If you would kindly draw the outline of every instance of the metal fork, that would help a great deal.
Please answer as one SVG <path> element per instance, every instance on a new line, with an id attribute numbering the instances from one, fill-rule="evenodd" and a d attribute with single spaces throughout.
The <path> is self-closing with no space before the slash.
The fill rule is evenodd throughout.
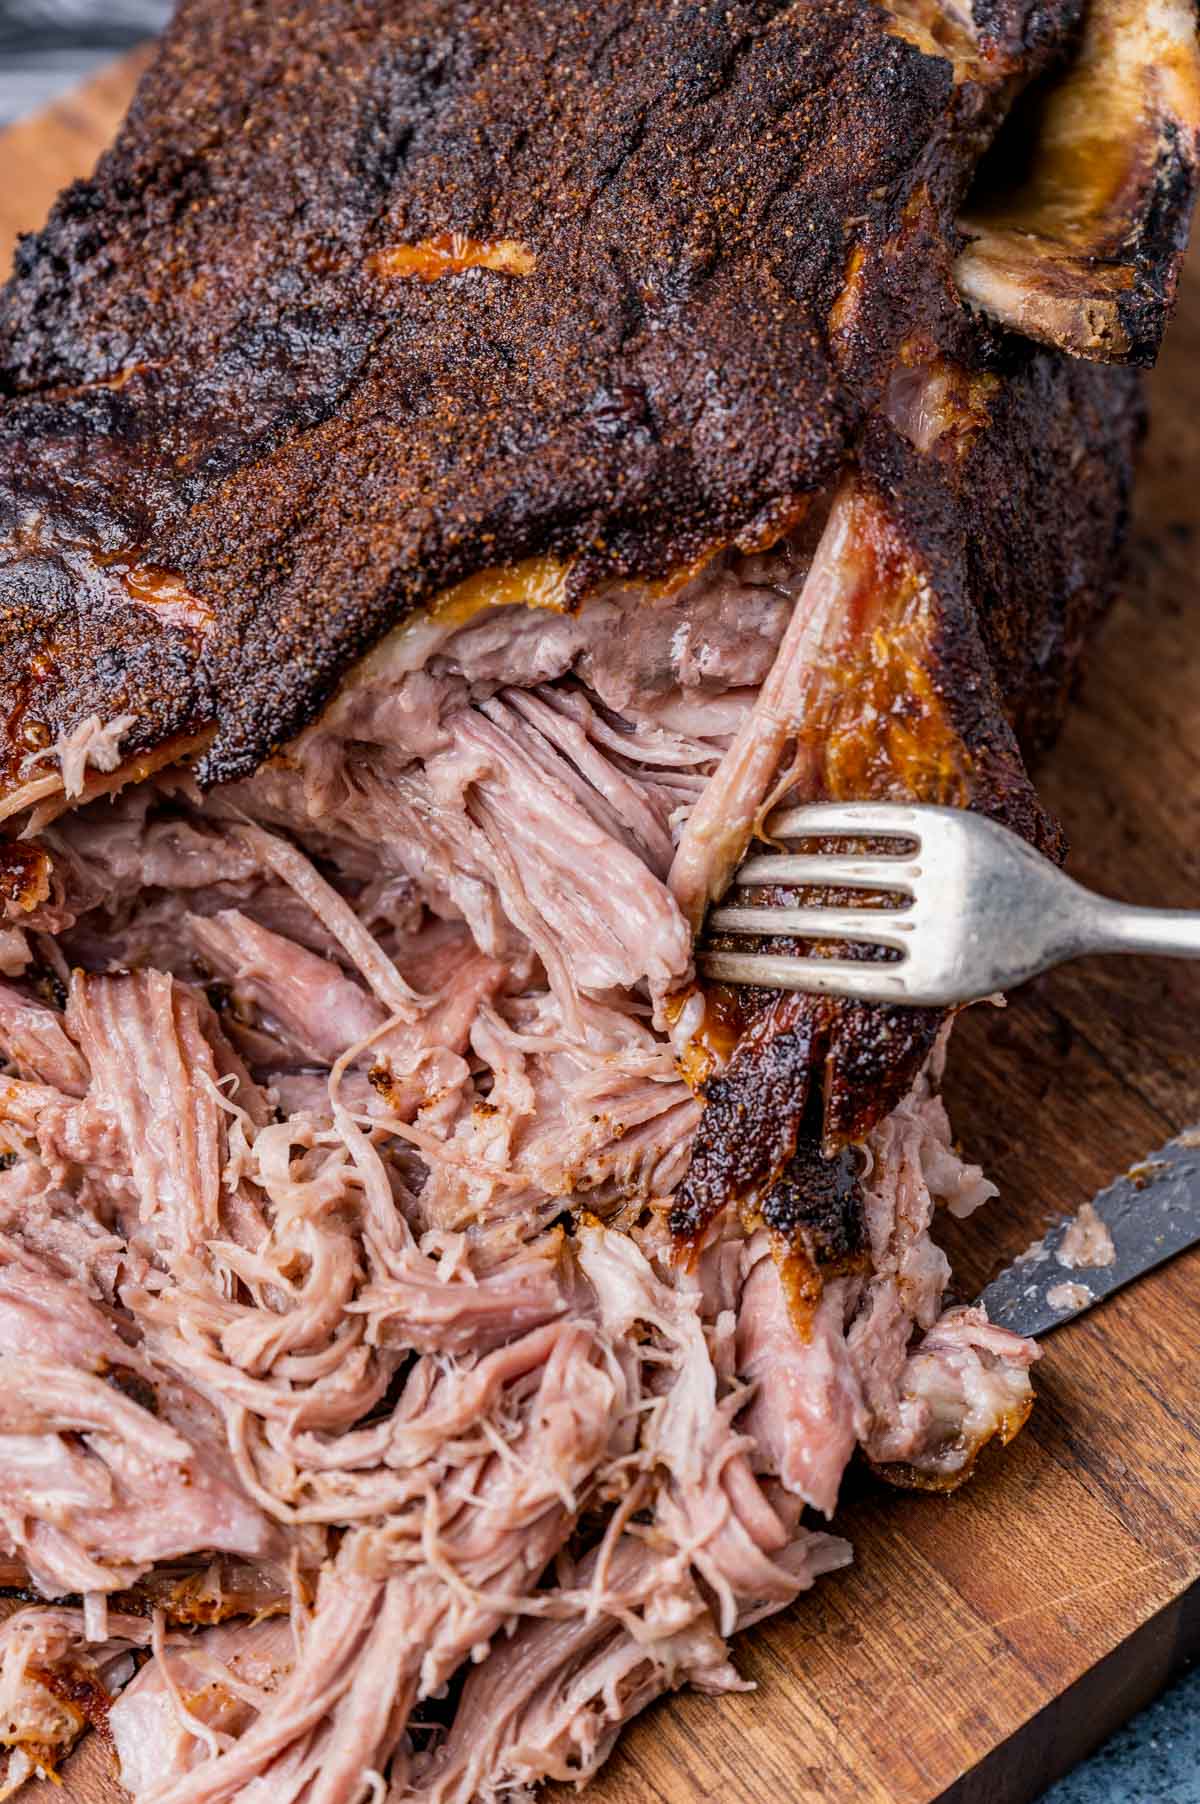
<path id="1" fill-rule="evenodd" d="M 769 853 L 746 860 L 734 878 L 734 885 L 812 885 L 897 893 L 906 900 L 901 908 L 719 906 L 709 916 L 710 931 L 723 935 L 781 936 L 869 944 L 902 955 L 889 961 L 702 951 L 699 967 L 710 978 L 729 983 L 938 1007 L 961 1003 L 1004 991 L 1061 962 L 1092 952 L 1133 952 L 1200 958 L 1200 912 L 1131 907 L 1099 896 L 1078 885 L 1013 833 L 980 815 L 947 808 L 865 803 L 801 807 L 777 812 L 765 825 L 769 839 L 841 836 L 906 840 L 910 845 L 886 856 Z"/>

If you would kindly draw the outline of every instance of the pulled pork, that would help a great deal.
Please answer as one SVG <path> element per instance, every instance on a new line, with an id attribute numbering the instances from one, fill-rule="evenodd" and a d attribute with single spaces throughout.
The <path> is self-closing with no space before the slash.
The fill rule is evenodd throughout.
<path id="1" fill-rule="evenodd" d="M 991 1190 L 953 1151 L 932 1067 L 854 1154 L 860 1245 L 799 1292 L 796 1243 L 728 1209 L 683 1258 L 667 1225 L 702 1110 L 677 1058 L 704 1012 L 692 973 L 693 926 L 776 786 L 788 727 L 811 702 L 814 645 L 838 636 L 837 539 L 813 563 L 798 539 L 758 558 L 723 556 L 669 597 L 609 591 L 573 615 L 508 605 L 404 628 L 373 656 L 322 719 L 253 779 L 202 796 L 178 770 L 59 818 L 44 834 L 55 886 L 0 994 L 0 1522 L 0 1556 L 50 1601 L 13 1617 L 0 1639 L 8 1789 L 54 1764 L 102 1710 L 127 1789 L 143 1804 L 352 1804 L 366 1796 L 464 1804 L 594 1772 L 626 1720 L 670 1688 L 737 1689 L 726 1640 L 849 1559 L 847 1544 L 824 1530 L 853 1450 L 932 1485 L 951 1482 L 1028 1408 L 1030 1348 L 969 1310 L 941 1311 L 948 1266 L 930 1237 L 936 1204 L 966 1212 Z"/>

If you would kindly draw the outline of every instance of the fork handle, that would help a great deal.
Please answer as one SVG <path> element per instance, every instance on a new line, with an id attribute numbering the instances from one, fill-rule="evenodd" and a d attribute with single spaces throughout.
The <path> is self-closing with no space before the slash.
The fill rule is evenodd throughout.
<path id="1" fill-rule="evenodd" d="M 1088 950 L 1098 952 L 1122 952 L 1200 958 L 1200 911 L 1159 909 L 1131 906 L 1097 898 L 1099 905 L 1094 916 L 1095 937 Z"/>

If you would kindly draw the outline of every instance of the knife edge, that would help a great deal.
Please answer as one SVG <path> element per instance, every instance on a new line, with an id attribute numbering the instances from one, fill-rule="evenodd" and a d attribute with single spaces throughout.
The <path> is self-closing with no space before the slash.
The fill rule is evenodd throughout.
<path id="1" fill-rule="evenodd" d="M 1056 1254 L 1079 1217 L 1071 1215 L 1053 1224 L 1038 1243 L 1017 1258 L 984 1289 L 978 1299 L 993 1324 L 1036 1339 L 1071 1320 L 1187 1248 L 1200 1242 L 1200 1126 L 1184 1130 L 1165 1146 L 1133 1166 L 1098 1193 L 1091 1204 L 1113 1243 L 1112 1262 L 1097 1266 L 1062 1264 Z"/>

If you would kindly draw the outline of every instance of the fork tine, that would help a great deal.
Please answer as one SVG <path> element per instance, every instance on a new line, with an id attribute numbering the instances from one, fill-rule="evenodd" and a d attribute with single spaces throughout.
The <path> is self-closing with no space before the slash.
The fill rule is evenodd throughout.
<path id="1" fill-rule="evenodd" d="M 768 907 L 760 908 L 723 907 L 714 910 L 708 919 L 711 930 L 718 933 L 784 935 L 816 939 L 863 941 L 905 950 L 913 929 L 912 920 L 903 911 Z"/>
<path id="2" fill-rule="evenodd" d="M 767 854 L 748 859 L 733 877 L 735 885 L 787 883 L 880 890 L 893 890 L 912 895 L 914 878 L 920 875 L 920 867 L 909 860 L 881 857 L 864 859 L 818 854 L 805 855 Z"/>
<path id="3" fill-rule="evenodd" d="M 783 957 L 764 954 L 740 954 L 719 952 L 702 955 L 699 962 L 705 977 L 722 982 L 820 994 L 833 994 L 869 1000 L 904 1000 L 908 992 L 902 964 Z"/>
<path id="4" fill-rule="evenodd" d="M 915 808 L 901 804 L 875 803 L 848 803 L 844 804 L 816 804 L 776 811 L 766 822 L 767 832 L 774 838 L 820 836 L 838 834 L 894 836 L 921 840 L 921 817 Z"/>

